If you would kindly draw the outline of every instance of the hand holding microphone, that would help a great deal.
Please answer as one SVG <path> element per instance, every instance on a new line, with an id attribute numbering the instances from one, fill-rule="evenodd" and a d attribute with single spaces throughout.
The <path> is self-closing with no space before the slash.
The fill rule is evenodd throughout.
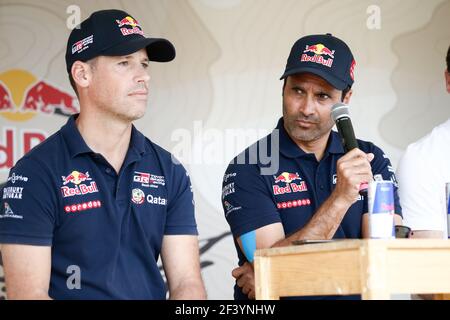
<path id="1" fill-rule="evenodd" d="M 358 145 L 349 114 L 349 109 L 347 105 L 343 103 L 337 103 L 332 107 L 331 116 L 339 132 L 346 155 L 339 160 L 337 166 L 337 171 L 338 181 L 346 178 L 346 188 L 351 187 L 351 183 L 358 185 L 359 181 L 359 195 L 367 195 L 368 183 L 373 179 L 371 169 L 370 162 L 374 156 L 372 153 L 366 154 L 358 149 Z"/>

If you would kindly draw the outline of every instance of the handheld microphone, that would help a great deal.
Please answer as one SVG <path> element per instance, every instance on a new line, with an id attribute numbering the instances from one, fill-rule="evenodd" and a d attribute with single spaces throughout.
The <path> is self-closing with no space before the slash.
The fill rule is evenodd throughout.
<path id="1" fill-rule="evenodd" d="M 358 148 L 358 144 L 355 136 L 349 113 L 349 108 L 347 104 L 341 103 L 337 103 L 332 106 L 331 111 L 331 117 L 335 123 L 337 128 L 340 135 L 343 146 L 346 153 L 355 148 Z M 359 191 L 360 195 L 367 195 L 368 184 L 367 182 L 360 184 Z"/>

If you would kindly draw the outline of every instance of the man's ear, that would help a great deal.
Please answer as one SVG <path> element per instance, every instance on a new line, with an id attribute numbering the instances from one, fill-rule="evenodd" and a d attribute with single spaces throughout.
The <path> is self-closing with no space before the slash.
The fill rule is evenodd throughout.
<path id="1" fill-rule="evenodd" d="M 80 61 L 76 61 L 72 66 L 71 71 L 72 77 L 77 85 L 77 86 L 81 88 L 85 88 L 88 87 L 91 82 L 92 76 L 92 70 L 91 66 L 87 63 Z"/>
<path id="2" fill-rule="evenodd" d="M 346 94 L 343 100 L 343 104 L 344 103 L 348 105 L 350 102 L 351 97 L 353 93 L 352 89 L 351 88 Z"/>

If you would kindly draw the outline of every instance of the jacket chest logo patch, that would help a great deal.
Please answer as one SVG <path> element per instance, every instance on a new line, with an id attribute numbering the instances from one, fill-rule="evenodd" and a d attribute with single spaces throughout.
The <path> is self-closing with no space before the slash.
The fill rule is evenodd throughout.
<path id="1" fill-rule="evenodd" d="M 144 191 L 138 188 L 136 188 L 132 190 L 132 194 L 131 198 L 132 202 L 138 205 L 142 205 L 145 201 L 149 203 L 149 204 L 156 205 L 166 206 L 167 204 L 167 199 L 160 196 L 156 196 L 151 194 L 146 195 Z"/>
<path id="2" fill-rule="evenodd" d="M 66 176 L 62 176 L 63 185 L 61 188 L 61 193 L 64 198 L 78 195 L 82 195 L 99 192 L 96 182 L 90 177 L 88 172 L 83 173 L 75 170 L 70 173 L 70 174 Z M 91 181 L 88 185 L 87 181 Z"/>
<path id="3" fill-rule="evenodd" d="M 134 174 L 133 178 L 133 182 L 141 184 L 142 187 L 145 187 L 158 188 L 158 186 L 165 186 L 165 178 L 164 176 L 160 176 L 149 173 L 135 171 Z"/>
<path id="4" fill-rule="evenodd" d="M 275 185 L 272 185 L 272 190 L 274 195 L 279 195 L 292 193 L 308 191 L 307 187 L 306 182 L 302 180 L 302 179 L 297 172 L 295 173 L 284 172 L 279 175 L 273 177 Z"/>

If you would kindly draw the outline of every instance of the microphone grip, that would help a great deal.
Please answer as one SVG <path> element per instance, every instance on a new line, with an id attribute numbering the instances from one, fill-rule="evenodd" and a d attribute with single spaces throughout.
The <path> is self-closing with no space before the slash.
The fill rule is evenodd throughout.
<path id="1" fill-rule="evenodd" d="M 355 148 L 358 148 L 358 144 L 356 139 L 351 121 L 349 117 L 343 117 L 336 120 L 336 125 L 338 130 L 341 137 L 343 146 L 346 153 L 351 150 Z"/>
<path id="2" fill-rule="evenodd" d="M 349 117 L 341 117 L 335 121 L 340 135 L 341 137 L 343 146 L 346 153 L 355 148 L 358 148 L 358 144 L 356 139 L 351 121 Z M 368 188 L 368 182 L 362 182 L 359 187 L 359 194 L 362 196 L 367 196 Z"/>

